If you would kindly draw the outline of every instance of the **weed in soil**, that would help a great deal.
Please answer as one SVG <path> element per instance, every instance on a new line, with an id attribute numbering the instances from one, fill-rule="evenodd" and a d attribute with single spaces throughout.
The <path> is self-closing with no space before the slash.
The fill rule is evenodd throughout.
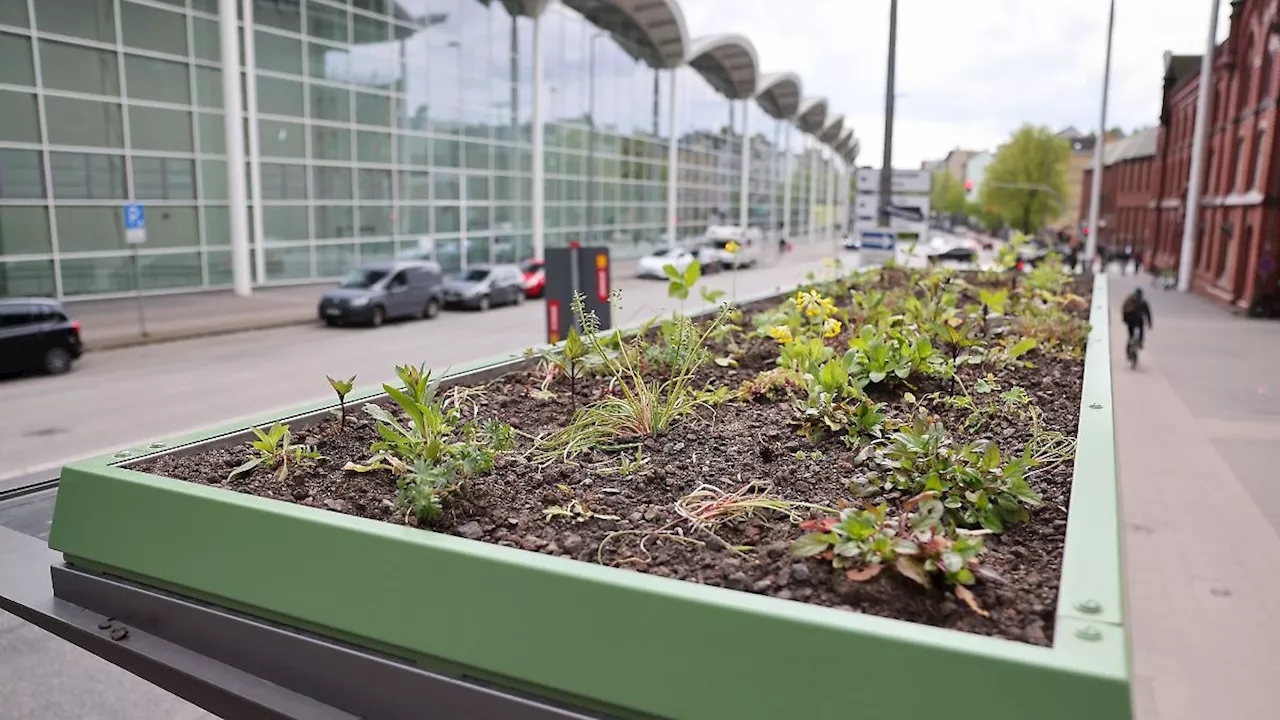
<path id="1" fill-rule="evenodd" d="M 1051 644 L 1074 454 L 1091 278 L 1074 278 L 1050 261 L 1028 273 L 964 274 L 894 268 L 828 276 L 779 301 L 723 310 L 710 320 L 666 317 L 630 340 L 615 332 L 584 332 L 575 348 L 549 354 L 482 387 L 442 390 L 421 367 L 398 367 L 401 383 L 359 412 L 298 428 L 285 444 L 315 455 L 272 464 L 258 447 L 225 446 L 154 457 L 135 465 L 143 471 L 389 522 L 421 526 L 478 540 L 732 589 L 1047 645 Z M 669 278 L 676 294 L 687 297 L 698 278 Z"/>

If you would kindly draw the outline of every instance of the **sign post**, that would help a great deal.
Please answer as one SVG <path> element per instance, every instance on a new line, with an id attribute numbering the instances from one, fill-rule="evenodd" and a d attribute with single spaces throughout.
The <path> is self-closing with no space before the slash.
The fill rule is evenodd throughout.
<path id="1" fill-rule="evenodd" d="M 585 312 L 596 314 L 602 330 L 612 327 L 612 308 L 610 300 L 610 257 L 608 247 L 582 247 L 576 241 L 567 248 L 547 248 L 545 252 L 547 335 L 548 342 L 557 343 L 564 339 L 570 327 L 577 327 L 580 333 L 583 329 L 571 310 L 575 294 L 582 293 Z"/>
<path id="2" fill-rule="evenodd" d="M 139 256 L 138 252 L 139 246 L 146 242 L 145 208 L 139 203 L 128 203 L 123 207 L 125 236 L 126 242 L 131 247 L 137 315 L 140 334 L 144 337 L 149 336 L 146 327 L 141 287 L 141 273 Z"/>

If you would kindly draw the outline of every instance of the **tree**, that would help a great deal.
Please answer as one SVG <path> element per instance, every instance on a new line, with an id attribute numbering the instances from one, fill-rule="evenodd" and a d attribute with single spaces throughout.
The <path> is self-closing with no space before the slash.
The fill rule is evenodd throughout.
<path id="1" fill-rule="evenodd" d="M 979 201 L 983 208 L 988 208 L 1025 233 L 1031 234 L 1044 227 L 1049 218 L 1058 216 L 1062 211 L 1068 190 L 1066 175 L 1072 148 L 1067 140 L 1057 137 L 1049 128 L 1026 125 L 1014 133 L 1010 141 L 999 150 L 994 160 L 986 170 Z"/>
<path id="2" fill-rule="evenodd" d="M 931 204 L 934 211 L 949 215 L 954 215 L 964 212 L 966 201 L 966 192 L 960 181 L 951 172 L 944 170 L 934 171 L 931 196 Z"/>

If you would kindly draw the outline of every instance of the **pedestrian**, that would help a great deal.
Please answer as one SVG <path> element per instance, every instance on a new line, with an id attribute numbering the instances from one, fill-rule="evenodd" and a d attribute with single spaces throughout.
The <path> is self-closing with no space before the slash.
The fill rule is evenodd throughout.
<path id="1" fill-rule="evenodd" d="M 1143 266 L 1143 257 L 1141 249 L 1133 250 L 1132 262 L 1133 262 L 1135 276 L 1140 276 Z"/>
<path id="2" fill-rule="evenodd" d="M 779 223 L 778 227 L 779 229 L 778 253 L 780 257 L 787 252 L 788 244 L 787 239 L 783 233 L 785 227 L 784 223 Z"/>
<path id="3" fill-rule="evenodd" d="M 1136 341 L 1139 350 L 1143 347 L 1145 336 L 1145 328 L 1152 328 L 1152 319 L 1149 305 L 1145 299 L 1141 288 L 1135 288 L 1133 292 L 1126 298 L 1122 306 L 1122 318 L 1127 327 L 1128 333 L 1128 338 L 1130 342 Z"/>

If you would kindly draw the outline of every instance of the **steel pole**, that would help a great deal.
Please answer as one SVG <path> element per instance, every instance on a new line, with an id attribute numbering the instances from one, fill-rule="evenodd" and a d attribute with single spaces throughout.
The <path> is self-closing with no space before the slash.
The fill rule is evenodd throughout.
<path id="1" fill-rule="evenodd" d="M 792 126 L 788 121 L 785 129 L 783 163 L 784 185 L 783 212 L 783 238 L 789 238 L 791 233 L 792 195 L 792 184 L 793 180 L 792 157 L 790 151 L 791 144 Z"/>
<path id="2" fill-rule="evenodd" d="M 880 196 L 877 210 L 878 226 L 882 228 L 889 226 L 889 219 L 887 210 L 891 195 L 892 185 L 892 153 L 894 118 L 896 47 L 897 13 L 897 0 L 890 0 L 890 12 L 886 84 L 883 158 L 880 179 Z"/>
<path id="3" fill-rule="evenodd" d="M 532 146 L 532 178 L 531 182 L 532 226 L 532 242 L 535 259 L 543 259 L 545 255 L 544 221 L 545 217 L 545 160 L 543 115 L 544 115 L 544 66 L 541 12 L 533 17 L 532 40 L 532 56 L 533 91 L 531 124 Z"/>
<path id="4" fill-rule="evenodd" d="M 1204 174 L 1204 152 L 1209 126 L 1208 120 L 1211 109 L 1209 88 L 1212 77 L 1212 69 L 1220 1 L 1213 0 L 1211 4 L 1212 10 L 1204 55 L 1201 63 L 1191 157 L 1183 232 L 1178 270 L 1177 286 L 1179 291 L 1186 292 L 1190 290 L 1193 269 L 1195 240 L 1199 222 L 1198 217 L 1202 193 L 1201 186 Z"/>
<path id="5" fill-rule="evenodd" d="M 677 117 L 677 105 L 678 67 L 670 70 L 670 82 L 668 107 L 669 121 L 669 129 L 667 175 L 667 242 L 669 247 L 675 245 L 677 229 L 678 148 Z"/>
<path id="6" fill-rule="evenodd" d="M 743 121 L 742 136 L 740 193 L 739 226 L 744 234 L 749 226 L 750 182 L 749 178 L 751 155 L 751 143 L 749 135 L 749 100 L 743 100 Z"/>
<path id="7" fill-rule="evenodd" d="M 1099 129 L 1095 145 L 1089 217 L 1088 235 L 1086 239 L 1085 258 L 1086 267 L 1091 267 L 1097 248 L 1098 225 L 1104 168 L 1103 159 L 1106 131 L 1108 97 L 1115 10 L 1115 0 L 1111 0 L 1108 25 Z"/>
<path id="8" fill-rule="evenodd" d="M 596 164 L 596 127 L 594 115 L 595 99 L 595 57 L 596 41 L 602 34 L 596 33 L 591 38 L 589 44 L 588 111 L 589 147 L 587 197 L 587 242 L 593 242 L 595 227 Z"/>
<path id="9" fill-rule="evenodd" d="M 242 101 L 239 60 L 240 56 L 238 2 L 234 0 L 219 0 L 220 47 L 223 60 L 222 77 L 223 104 L 227 120 L 224 124 L 225 142 L 227 157 L 227 186 L 233 286 L 236 295 L 244 297 L 251 295 L 252 289 L 245 175 L 245 154 L 242 115 Z"/>

